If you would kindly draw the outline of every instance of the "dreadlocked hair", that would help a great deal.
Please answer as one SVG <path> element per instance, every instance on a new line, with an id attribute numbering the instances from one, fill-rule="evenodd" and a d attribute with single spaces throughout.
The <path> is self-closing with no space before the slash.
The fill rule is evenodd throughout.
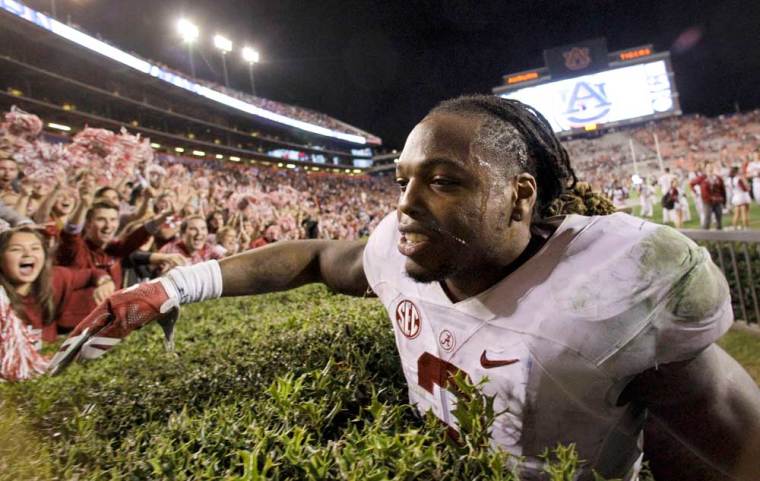
<path id="1" fill-rule="evenodd" d="M 537 183 L 537 198 L 533 214 L 534 220 L 556 215 L 574 214 L 591 215 L 605 215 L 615 211 L 614 206 L 600 193 L 593 192 L 589 184 L 579 181 L 571 165 L 568 154 L 555 135 L 545 117 L 533 108 L 519 101 L 491 95 L 468 95 L 445 101 L 436 106 L 430 113 L 448 113 L 462 115 L 475 115 L 485 117 L 475 142 L 497 154 L 497 158 L 508 158 L 513 161 L 508 165 L 500 166 L 515 172 L 526 172 L 532 175 Z"/>

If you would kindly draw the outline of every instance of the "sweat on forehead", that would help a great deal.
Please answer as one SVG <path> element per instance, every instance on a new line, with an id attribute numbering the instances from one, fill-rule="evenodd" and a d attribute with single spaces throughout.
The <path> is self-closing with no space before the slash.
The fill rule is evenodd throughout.
<path id="1" fill-rule="evenodd" d="M 449 156 L 453 158 L 466 159 L 490 170 L 496 169 L 503 171 L 525 170 L 528 156 L 527 147 L 520 134 L 514 127 L 505 122 L 481 113 L 444 112 L 433 112 L 424 118 L 418 126 L 429 126 L 433 128 L 415 129 L 413 136 L 428 156 Z M 407 145 L 404 149 L 409 152 L 414 151 Z"/>
<path id="2" fill-rule="evenodd" d="M 508 169 L 509 172 L 528 170 L 528 151 L 527 146 L 521 135 L 515 127 L 504 121 L 485 115 L 481 115 L 482 120 L 471 146 L 471 153 L 476 156 L 485 156 L 485 160 L 490 162 L 493 167 Z"/>
<path id="3" fill-rule="evenodd" d="M 475 128 L 469 132 L 457 132 L 459 139 L 447 138 L 446 144 L 467 144 L 470 158 L 484 167 L 495 168 L 510 174 L 528 170 L 528 147 L 521 133 L 515 127 L 505 120 L 497 118 L 483 111 L 460 109 L 435 108 L 423 121 L 444 116 L 453 116 L 474 120 Z"/>

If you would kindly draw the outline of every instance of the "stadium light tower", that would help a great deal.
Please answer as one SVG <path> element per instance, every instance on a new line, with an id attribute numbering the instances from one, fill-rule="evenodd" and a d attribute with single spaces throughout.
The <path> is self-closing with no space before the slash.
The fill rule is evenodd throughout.
<path id="1" fill-rule="evenodd" d="M 195 72 L 193 54 L 193 45 L 199 36 L 199 31 L 198 27 L 187 19 L 182 18 L 177 23 L 177 28 L 178 32 L 187 46 L 190 61 L 191 73 L 192 77 L 195 78 Z"/>
<path id="2" fill-rule="evenodd" d="M 242 49 L 242 55 L 244 60 L 248 63 L 250 84 L 251 86 L 251 91 L 254 96 L 256 95 L 254 79 L 253 70 L 253 65 L 259 62 L 260 56 L 258 51 L 250 47 L 247 46 Z"/>
<path id="3" fill-rule="evenodd" d="M 229 88 L 229 81 L 227 68 L 226 63 L 226 55 L 232 51 L 232 41 L 228 39 L 221 35 L 216 34 L 213 39 L 215 47 L 220 50 L 222 58 L 222 62 L 224 78 L 225 86 Z"/>

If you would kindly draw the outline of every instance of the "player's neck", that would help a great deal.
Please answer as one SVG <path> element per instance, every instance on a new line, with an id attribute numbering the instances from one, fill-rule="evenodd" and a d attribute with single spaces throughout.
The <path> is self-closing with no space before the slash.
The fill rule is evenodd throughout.
<path id="1" fill-rule="evenodd" d="M 505 265 L 491 264 L 456 274 L 446 279 L 440 283 L 442 288 L 451 301 L 455 303 L 477 295 L 493 286 L 504 279 L 535 255 L 541 248 L 548 238 L 541 235 L 532 235 L 525 243 L 518 256 Z"/>

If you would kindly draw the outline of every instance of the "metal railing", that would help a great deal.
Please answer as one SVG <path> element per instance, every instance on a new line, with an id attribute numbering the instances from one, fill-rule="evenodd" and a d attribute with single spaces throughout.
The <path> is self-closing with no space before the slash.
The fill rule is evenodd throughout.
<path id="1" fill-rule="evenodd" d="M 711 254 L 713 259 L 723 272 L 730 285 L 735 317 L 749 323 L 760 324 L 760 305 L 758 301 L 758 293 L 760 281 L 760 231 L 715 231 L 691 229 L 684 229 L 680 231 L 699 244 L 705 246 Z"/>

